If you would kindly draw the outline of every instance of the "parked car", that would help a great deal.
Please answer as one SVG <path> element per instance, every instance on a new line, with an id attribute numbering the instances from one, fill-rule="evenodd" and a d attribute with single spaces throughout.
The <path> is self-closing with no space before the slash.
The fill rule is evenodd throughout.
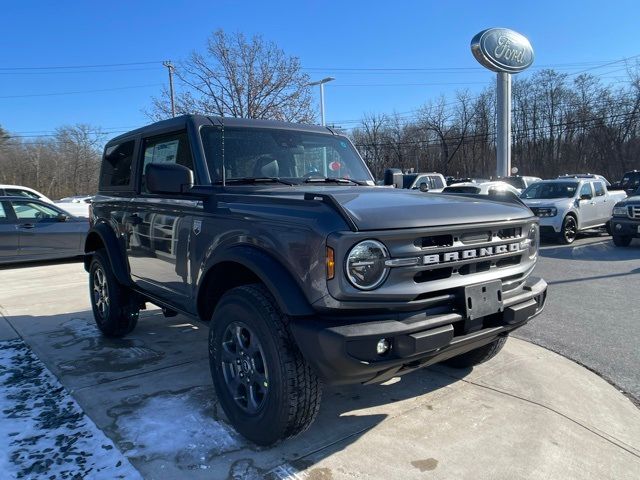
<path id="1" fill-rule="evenodd" d="M 59 200 L 55 202 L 56 205 L 65 210 L 71 213 L 75 216 L 87 218 L 89 217 L 90 210 L 90 206 L 93 196 L 82 195 L 84 196 L 79 196 L 67 197 Z"/>
<path id="2" fill-rule="evenodd" d="M 56 259 L 79 256 L 84 254 L 84 243 L 89 227 L 88 220 L 78 218 L 50 203 L 38 199 L 21 196 L 6 196 L 0 198 L 0 264 L 39 260 Z"/>
<path id="3" fill-rule="evenodd" d="M 78 201 L 63 199 L 59 201 L 55 202 L 50 199 L 38 191 L 25 186 L 15 185 L 0 185 L 0 196 L 16 196 L 37 199 L 55 205 L 69 213 L 75 216 L 88 218 L 89 214 L 89 201 L 84 200 Z M 92 197 L 82 196 L 83 200 Z M 76 197 L 67 197 L 71 199 Z"/>
<path id="4" fill-rule="evenodd" d="M 396 175 L 392 176 L 385 173 L 385 178 L 384 185 L 389 186 L 394 185 L 398 188 L 416 190 L 428 191 L 434 193 L 441 192 L 446 185 L 446 181 L 443 175 L 435 172 L 425 173 L 420 173 L 402 174 L 400 170 L 396 169 L 392 169 Z"/>
<path id="5" fill-rule="evenodd" d="M 472 194 L 489 195 L 498 194 L 506 192 L 509 192 L 518 197 L 520 193 L 518 189 L 507 183 L 500 181 L 488 181 L 490 182 L 479 183 L 467 182 L 454 184 L 443 189 L 443 193 L 451 193 Z"/>
<path id="6" fill-rule="evenodd" d="M 318 412 L 323 384 L 378 383 L 442 360 L 456 368 L 468 368 L 494 356 L 505 342 L 506 335 L 540 313 L 546 302 L 546 282 L 531 276 L 538 254 L 538 219 L 523 204 L 439 194 L 421 194 L 403 189 L 375 187 L 367 166 L 347 137 L 322 127 L 271 121 L 189 115 L 165 120 L 122 135 L 107 142 L 86 245 L 85 267 L 89 274 L 92 309 L 98 328 L 108 337 L 123 337 L 135 328 L 140 308 L 148 301 L 162 307 L 168 316 L 177 312 L 209 322 L 210 367 L 217 398 L 231 424 L 244 436 L 264 446 L 306 430 Z"/>
<path id="7" fill-rule="evenodd" d="M 593 179 L 600 180 L 604 183 L 607 188 L 611 187 L 611 184 L 604 176 L 596 174 L 587 173 L 585 174 L 568 174 L 560 175 L 556 178 L 561 179 L 577 178 L 582 179 Z"/>
<path id="8" fill-rule="evenodd" d="M 499 181 L 505 182 L 511 185 L 517 189 L 521 193 L 527 188 L 531 185 L 536 182 L 541 181 L 541 178 L 537 177 L 529 176 L 509 176 L 505 177 L 499 177 Z"/>
<path id="9" fill-rule="evenodd" d="M 524 202 L 540 219 L 541 233 L 555 237 L 563 243 L 568 244 L 573 243 L 579 231 L 599 227 L 605 227 L 609 230 L 613 207 L 618 202 L 627 196 L 623 191 L 608 191 L 603 179 L 595 177 L 568 176 L 560 179 L 550 180 L 545 180 L 533 184 L 522 193 L 521 198 Z"/>
<path id="10" fill-rule="evenodd" d="M 54 203 L 53 201 L 41 193 L 35 190 L 28 187 L 17 185 L 6 185 L 0 184 L 0 196 L 13 196 L 30 198 L 37 199 L 44 201 L 48 203 Z"/>
<path id="11" fill-rule="evenodd" d="M 625 247 L 629 246 L 633 238 L 640 238 L 640 185 L 629 197 L 615 205 L 613 209 L 613 215 L 611 221 L 611 226 L 613 241 L 616 246 Z"/>

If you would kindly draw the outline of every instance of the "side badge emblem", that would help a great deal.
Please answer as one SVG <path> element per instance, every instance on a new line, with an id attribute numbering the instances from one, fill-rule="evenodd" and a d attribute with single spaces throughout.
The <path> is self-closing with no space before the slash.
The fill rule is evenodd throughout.
<path id="1" fill-rule="evenodd" d="M 202 221 L 200 220 L 194 220 L 193 225 L 193 231 L 196 236 L 200 234 L 202 226 Z"/>

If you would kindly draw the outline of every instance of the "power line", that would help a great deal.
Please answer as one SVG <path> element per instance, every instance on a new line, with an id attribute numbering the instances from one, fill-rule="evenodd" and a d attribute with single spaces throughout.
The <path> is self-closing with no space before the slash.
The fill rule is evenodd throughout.
<path id="1" fill-rule="evenodd" d="M 11 71 L 34 70 L 50 70 L 73 69 L 96 68 L 115 67 L 128 66 L 145 65 L 156 64 L 161 65 L 163 61 L 158 61 L 131 62 L 125 63 L 102 64 L 82 65 L 61 65 L 55 66 L 33 67 L 35 66 L 27 67 L 0 67 L 0 71 Z"/>
<path id="2" fill-rule="evenodd" d="M 25 98 L 32 97 L 62 96 L 81 94 L 107 92 L 124 90 L 133 89 L 155 87 L 161 86 L 164 84 L 147 84 L 145 85 L 137 85 L 133 86 L 117 87 L 105 89 L 101 89 L 78 91 L 58 92 L 31 94 L 0 96 L 0 99 Z"/>

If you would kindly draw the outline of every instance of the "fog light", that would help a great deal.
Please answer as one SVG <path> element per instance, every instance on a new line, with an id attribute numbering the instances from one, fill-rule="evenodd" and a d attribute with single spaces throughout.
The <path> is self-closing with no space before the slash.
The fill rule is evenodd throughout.
<path id="1" fill-rule="evenodd" d="M 622 230 L 622 225 L 620 224 L 616 224 L 615 226 L 615 230 L 620 231 L 618 230 Z"/>
<path id="2" fill-rule="evenodd" d="M 390 349 L 391 345 L 388 339 L 384 338 L 382 338 L 377 342 L 376 351 L 378 355 L 383 355 L 387 353 Z"/>

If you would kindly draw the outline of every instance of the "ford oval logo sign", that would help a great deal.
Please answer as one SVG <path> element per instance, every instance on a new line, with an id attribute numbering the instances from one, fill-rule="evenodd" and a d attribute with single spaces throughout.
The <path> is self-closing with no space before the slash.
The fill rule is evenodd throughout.
<path id="1" fill-rule="evenodd" d="M 534 57 L 533 49 L 528 39 L 522 35 L 512 30 L 503 28 L 490 28 L 475 35 L 471 42 L 471 50 L 476 59 L 484 66 L 489 69 L 497 72 L 516 73 L 523 71 L 533 63 Z"/>

